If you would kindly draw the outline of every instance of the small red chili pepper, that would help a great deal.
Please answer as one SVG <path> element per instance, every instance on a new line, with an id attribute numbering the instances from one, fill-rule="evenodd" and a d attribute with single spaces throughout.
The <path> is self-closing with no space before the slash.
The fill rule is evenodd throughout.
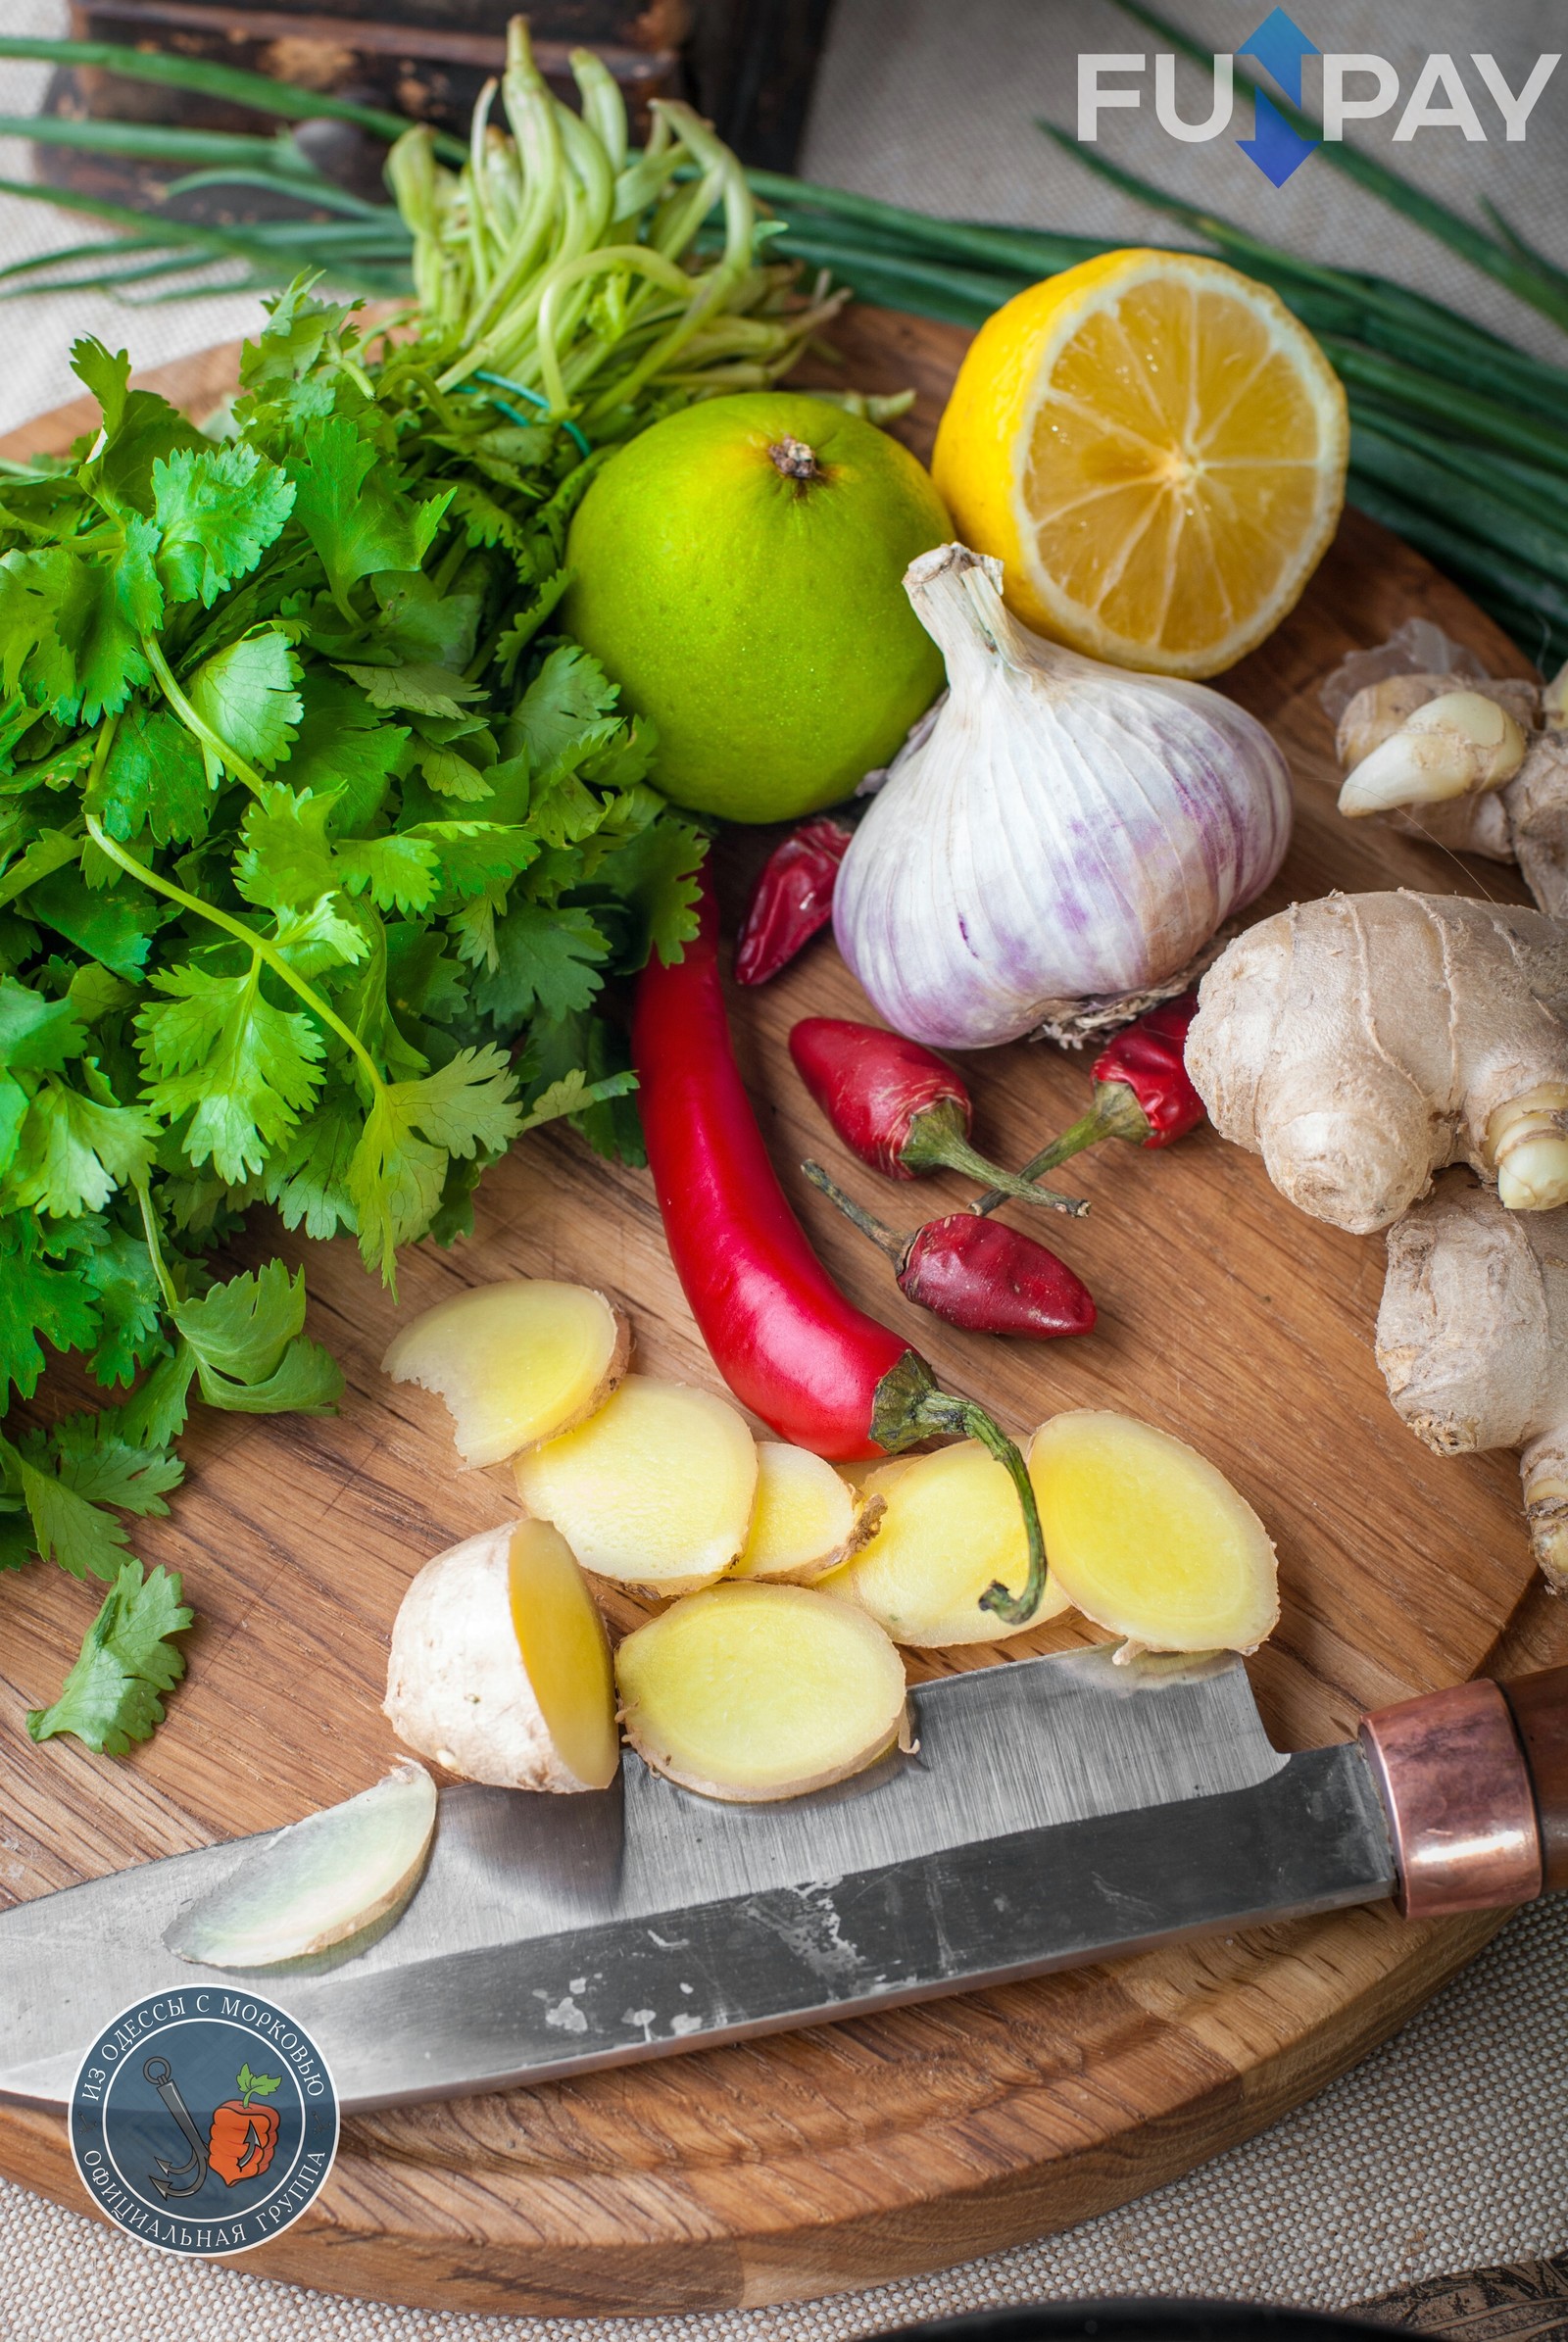
<path id="1" fill-rule="evenodd" d="M 954 1070 L 924 1047 L 889 1031 L 845 1019 L 809 1018 L 795 1024 L 788 1041 L 792 1056 L 807 1088 L 837 1135 L 869 1166 L 895 1179 L 910 1179 L 943 1167 L 958 1170 L 1010 1195 L 1078 1216 L 1087 1210 L 1087 1202 L 1033 1185 L 1027 1176 L 1015 1177 L 988 1161 L 968 1142 L 973 1106 L 964 1084 Z"/>
<path id="2" fill-rule="evenodd" d="M 757 987 L 776 975 L 830 919 L 836 876 L 854 834 L 853 824 L 829 817 L 817 817 L 801 824 L 770 853 L 757 880 L 741 926 L 733 965 L 737 983 Z"/>
<path id="3" fill-rule="evenodd" d="M 1113 1039 L 1093 1063 L 1094 1103 L 1087 1112 L 1026 1165 L 1020 1177 L 1031 1181 L 1108 1136 L 1149 1148 L 1165 1147 L 1200 1124 L 1206 1111 L 1187 1073 L 1184 1058 L 1185 1039 L 1198 1007 L 1197 993 L 1191 992 L 1147 1011 Z M 997 1183 L 970 1207 L 979 1216 L 993 1211 L 1011 1191 Z"/>
<path id="4" fill-rule="evenodd" d="M 1018 1494 L 1028 1541 L 1028 1576 L 1017 1596 L 996 1581 L 981 1603 L 1008 1624 L 1027 1621 L 1038 1604 L 1045 1578 L 1045 1552 L 1032 1484 L 1018 1448 L 976 1402 L 941 1391 L 930 1365 L 898 1335 L 852 1304 L 818 1261 L 778 1182 L 738 1072 L 720 987 L 715 902 L 707 877 L 700 888 L 700 930 L 678 962 L 666 965 L 656 954 L 637 981 L 631 1041 L 647 1153 L 673 1265 L 715 1364 L 736 1396 L 780 1436 L 836 1462 L 900 1452 L 934 1437 L 975 1437 L 1004 1465 Z"/>
<path id="5" fill-rule="evenodd" d="M 1097 1307 L 1086 1286 L 1066 1264 L 1045 1246 L 1004 1225 L 963 1211 L 930 1221 L 906 1236 L 886 1226 L 846 1195 L 818 1163 L 803 1163 L 804 1174 L 894 1262 L 897 1283 L 907 1299 L 963 1330 L 1045 1341 L 1088 1333 L 1096 1325 Z"/>

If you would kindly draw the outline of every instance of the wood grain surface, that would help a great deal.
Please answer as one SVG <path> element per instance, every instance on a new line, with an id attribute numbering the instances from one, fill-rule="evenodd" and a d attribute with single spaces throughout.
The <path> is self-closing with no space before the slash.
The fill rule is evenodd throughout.
<path id="1" fill-rule="evenodd" d="M 350 2120 L 330 2185 L 294 2229 L 242 2263 L 257 2272 L 406 2303 L 567 2315 L 712 2309 L 814 2296 L 969 2258 L 1120 2205 L 1264 2126 L 1388 2036 L 1494 1931 L 1494 1916 L 1415 1927 L 1376 1908 L 1239 1934 L 962 1998 L 544 2086 Z M 426 1556 L 514 1511 L 503 1474 L 458 1474 L 441 1404 L 376 1369 L 395 1323 L 461 1286 L 515 1273 L 590 1279 L 624 1297 L 642 1369 L 719 1387 L 669 1268 L 647 1174 L 611 1167 L 566 1133 L 529 1139 L 482 1184 L 472 1241 L 406 1258 L 398 1306 L 362 1269 L 351 1243 L 306 1245 L 257 1212 L 234 1258 L 307 1261 L 312 1328 L 346 1369 L 343 1412 L 327 1422 L 195 1413 L 173 1515 L 137 1536 L 144 1558 L 180 1570 L 200 1617 L 165 1728 L 127 1762 L 25 1737 L 24 1710 L 52 1696 L 100 1592 L 37 1566 L 0 1588 L 0 1894 L 23 1899 L 143 1859 L 283 1824 L 371 1782 L 395 1752 L 380 1710 L 389 1630 L 404 1587 Z M 1250 1158 L 1203 1131 L 1164 1153 L 1107 1146 L 1073 1167 L 1094 1213 L 1054 1234 L 1101 1303 L 1093 1338 L 1042 1347 L 959 1336 L 904 1304 L 879 1259 L 797 1175 L 801 1157 L 829 1144 L 787 1062 L 785 1033 L 803 1012 L 864 1013 L 864 1001 L 825 939 L 769 988 L 734 998 L 736 1040 L 769 1144 L 801 1215 L 843 1283 L 1020 1432 L 1060 1406 L 1120 1406 L 1166 1427 L 1211 1455 L 1254 1503 L 1279 1543 L 1284 1617 L 1251 1670 L 1266 1725 L 1286 1749 L 1349 1735 L 1359 1710 L 1480 1672 L 1568 1659 L 1568 1625 L 1534 1583 L 1512 1456 L 1435 1459 L 1395 1419 L 1371 1354 L 1384 1250 L 1294 1213 Z M 1506 672 L 1524 664 L 1490 622 L 1412 552 L 1351 513 L 1298 611 L 1224 686 L 1275 729 L 1297 779 L 1297 842 L 1260 914 L 1297 898 L 1396 884 L 1524 899 L 1515 873 L 1337 817 L 1331 737 L 1316 688 L 1343 654 L 1424 612 Z M 1083 1108 L 1086 1060 L 1023 1044 L 970 1061 L 983 1145 L 1015 1162 Z M 869 310 L 843 326 L 844 382 L 920 391 L 907 436 L 924 451 L 964 336 Z M 0 2107 L 0 2170 L 80 2207 L 61 2121 Z M 915 1220 L 964 1199 L 959 1182 L 893 1189 L 842 1159 L 838 1175 L 887 1216 Z M 231 352 L 159 383 L 201 408 L 231 379 Z M 730 918 L 768 835 L 726 843 L 719 865 Z M 1015 1655 L 1095 1637 L 1071 1617 L 1005 1646 Z M 85 416 L 17 434 L 3 451 L 61 446 Z M 911 1674 L 989 1661 L 974 1651 L 910 1655 Z M 613 1589 L 606 1604 L 618 1630 L 638 1609 Z"/>

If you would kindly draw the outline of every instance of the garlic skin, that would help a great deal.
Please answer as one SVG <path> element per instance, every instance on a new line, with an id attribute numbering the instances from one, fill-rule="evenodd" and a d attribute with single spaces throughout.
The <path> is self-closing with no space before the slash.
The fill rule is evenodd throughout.
<path id="1" fill-rule="evenodd" d="M 952 543 L 917 558 L 903 581 L 917 614 L 945 655 L 950 691 L 929 733 L 900 754 L 856 834 L 834 888 L 834 929 L 841 953 L 885 1021 L 926 1045 L 962 1049 L 1000 1045 L 1031 1033 L 1065 1000 L 1147 991 L 1180 972 L 1228 917 L 1262 892 L 1282 863 L 1291 832 L 1291 782 L 1284 756 L 1256 718 L 1206 686 L 1107 666 L 1027 632 L 1003 606 L 999 562 Z"/>

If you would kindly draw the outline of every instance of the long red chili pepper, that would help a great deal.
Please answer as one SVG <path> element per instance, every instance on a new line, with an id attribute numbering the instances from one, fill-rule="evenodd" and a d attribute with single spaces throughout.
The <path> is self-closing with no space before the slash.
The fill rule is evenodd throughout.
<path id="1" fill-rule="evenodd" d="M 963 1330 L 1041 1341 L 1089 1333 L 1096 1323 L 1096 1305 L 1085 1284 L 1047 1247 L 1002 1224 L 962 1211 L 930 1221 L 907 1236 L 889 1228 L 847 1195 L 818 1163 L 805 1162 L 805 1176 L 892 1259 L 899 1288 L 909 1300 Z"/>
<path id="2" fill-rule="evenodd" d="M 1185 1069 L 1185 1039 L 1199 1005 L 1194 991 L 1145 1012 L 1109 1043 L 1093 1064 L 1094 1101 L 1090 1110 L 1030 1161 L 1019 1176 L 1027 1181 L 1052 1170 L 1081 1150 L 1109 1136 L 1149 1148 L 1166 1147 L 1203 1120 L 1205 1108 Z M 1011 1192 L 998 1182 L 969 1208 L 978 1215 L 988 1214 Z"/>
<path id="3" fill-rule="evenodd" d="M 761 985 L 781 970 L 830 919 L 837 872 L 855 833 L 851 822 L 820 815 L 802 823 L 771 852 L 757 880 L 740 930 L 733 965 L 736 982 L 749 986 Z"/>
<path id="4" fill-rule="evenodd" d="M 1088 1204 L 1007 1173 L 986 1159 L 969 1143 L 973 1105 L 962 1080 L 945 1061 L 920 1045 L 895 1033 L 852 1020 L 816 1017 L 799 1021 L 791 1031 L 788 1047 L 805 1085 L 837 1135 L 868 1165 L 890 1177 L 908 1180 L 946 1166 L 992 1185 L 1000 1193 L 1079 1216 Z"/>
<path id="5" fill-rule="evenodd" d="M 1032 1484 L 1018 1448 L 975 1402 L 941 1391 L 929 1365 L 903 1339 L 851 1303 L 817 1260 L 780 1187 L 740 1079 L 722 1000 L 717 955 L 717 913 L 710 883 L 704 878 L 698 934 L 674 965 L 653 959 L 638 981 L 632 1024 L 632 1048 L 647 1152 L 673 1264 L 713 1360 L 736 1396 L 781 1436 L 834 1461 L 900 1452 L 933 1437 L 973 1436 L 1007 1469 L 1018 1493 L 1028 1537 L 1029 1575 L 1019 1595 L 994 1582 L 982 1604 L 1008 1624 L 1023 1624 L 1038 1606 L 1045 1581 L 1045 1553 Z"/>

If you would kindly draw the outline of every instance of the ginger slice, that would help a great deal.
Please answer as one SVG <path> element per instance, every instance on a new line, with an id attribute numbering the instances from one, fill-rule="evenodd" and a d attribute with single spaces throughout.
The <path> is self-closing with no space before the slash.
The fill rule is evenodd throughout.
<path id="1" fill-rule="evenodd" d="M 181 1957 L 209 1967 L 256 1969 L 318 1954 L 396 1917 L 413 1895 L 422 1876 L 438 1814 L 436 1785 L 421 1766 L 404 1758 L 379 1783 L 337 1805 L 316 1812 L 264 1842 L 214 1889 L 181 1912 L 165 1936 L 166 1945 Z"/>
<path id="2" fill-rule="evenodd" d="M 1040 1604 L 1028 1620 L 1011 1625 L 979 1605 L 994 1582 L 1017 1590 L 1028 1576 L 1028 1553 L 1017 1493 L 1005 1470 L 976 1440 L 963 1440 L 922 1456 L 898 1460 L 869 1476 L 863 1487 L 868 1501 L 881 1495 L 886 1508 L 870 1538 L 848 1561 L 817 1582 L 819 1588 L 853 1601 L 874 1618 L 896 1641 L 917 1648 L 1004 1639 L 1063 1611 L 1068 1597 L 1049 1575 Z"/>
<path id="3" fill-rule="evenodd" d="M 864 1769 L 896 1744 L 907 1745 L 906 1688 L 903 1665 L 890 1639 L 862 1611 L 808 1587 L 754 1582 L 720 1585 L 682 1599 L 623 1639 L 615 1656 L 626 1737 L 652 1768 L 701 1794 L 731 1801 L 771 1801 L 825 1787 Z"/>
<path id="4" fill-rule="evenodd" d="M 874 1495 L 862 1500 L 839 1472 L 811 1451 L 777 1441 L 759 1441 L 757 1451 L 759 1472 L 756 1501 L 746 1545 L 731 1574 L 735 1579 L 773 1580 L 814 1580 L 843 1561 L 870 1536 L 883 1510 L 883 1499 Z"/>
<path id="5" fill-rule="evenodd" d="M 456 1445 L 466 1466 L 500 1463 L 531 1444 L 553 1439 L 592 1414 L 621 1380 L 629 1358 L 630 1337 L 626 1320 L 604 1295 L 585 1287 L 546 1280 L 514 1279 L 469 1289 L 423 1312 L 398 1333 L 382 1359 L 383 1372 L 441 1395 L 452 1414 Z"/>
<path id="6" fill-rule="evenodd" d="M 394 1625 L 385 1712 L 403 1742 L 462 1777 L 495 1786 L 562 1792 L 605 1788 L 614 1777 L 618 1758 L 612 1667 L 604 1626 L 586 1580 L 561 1535 L 546 1523 L 529 1520 L 482 1533 L 427 1562 L 408 1588 Z"/>
<path id="7" fill-rule="evenodd" d="M 757 1447 L 741 1414 L 724 1399 L 686 1386 L 632 1374 L 603 1407 L 576 1429 L 516 1458 L 514 1472 L 518 1494 L 531 1515 L 554 1522 L 582 1565 L 595 1573 L 664 1595 L 681 1594 L 710 1584 L 735 1563 L 746 1544 L 758 1485 Z"/>
<path id="8" fill-rule="evenodd" d="M 1275 1549 L 1259 1518 L 1219 1470 L 1185 1442 L 1138 1419 L 1107 1411 L 1081 1410 L 1057 1414 L 1036 1432 L 1028 1455 L 1052 1573 L 1063 1596 L 1091 1620 L 1153 1651 L 1252 1650 L 1274 1630 L 1279 1613 Z"/>

